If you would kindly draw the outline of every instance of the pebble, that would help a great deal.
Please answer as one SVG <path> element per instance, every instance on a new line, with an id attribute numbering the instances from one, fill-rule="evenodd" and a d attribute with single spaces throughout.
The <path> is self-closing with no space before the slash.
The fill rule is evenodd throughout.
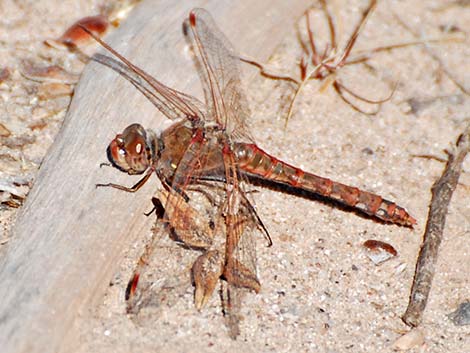
<path id="1" fill-rule="evenodd" d="M 398 338 L 393 345 L 393 349 L 403 351 L 409 350 L 414 347 L 423 345 L 424 343 L 424 335 L 422 331 L 418 329 L 413 329 L 399 338 Z"/>
<path id="2" fill-rule="evenodd" d="M 466 301 L 466 302 L 461 303 L 457 309 L 453 312 L 448 315 L 450 319 L 455 325 L 460 326 L 469 325 L 470 323 L 470 301 Z"/>
<path id="3" fill-rule="evenodd" d="M 393 257 L 397 256 L 397 252 L 394 247 L 387 243 L 381 241 L 375 240 L 366 240 L 363 244 L 366 254 L 369 258 L 375 265 L 379 265 Z"/>

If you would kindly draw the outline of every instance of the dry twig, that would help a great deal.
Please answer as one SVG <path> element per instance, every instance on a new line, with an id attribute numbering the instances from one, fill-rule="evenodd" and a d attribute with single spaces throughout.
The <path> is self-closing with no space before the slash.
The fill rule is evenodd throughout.
<path id="1" fill-rule="evenodd" d="M 452 195 L 456 187 L 462 168 L 462 164 L 465 157 L 470 150 L 470 124 L 466 129 L 459 137 L 453 151 L 448 152 L 448 160 L 444 171 L 441 177 L 432 187 L 432 198 L 422 246 L 419 255 L 416 267 L 415 274 L 408 307 L 402 318 L 407 325 L 415 327 L 420 324 L 430 291 L 435 271 L 435 265 L 437 261 L 439 247 L 442 240 L 448 208 Z"/>
<path id="2" fill-rule="evenodd" d="M 304 14 L 307 29 L 308 41 L 304 43 L 299 32 L 299 39 L 304 52 L 299 63 L 300 78 L 296 78 L 265 65 L 248 56 L 240 56 L 242 61 L 257 67 L 262 75 L 271 79 L 288 81 L 296 85 L 294 95 L 290 102 L 285 122 L 286 126 L 293 113 L 294 104 L 306 85 L 311 80 L 324 81 L 319 91 L 323 91 L 327 87 L 331 86 L 342 100 L 354 110 L 367 115 L 376 115 L 380 110 L 381 104 L 390 100 L 397 86 L 396 81 L 390 93 L 385 97 L 377 99 L 366 98 L 355 92 L 344 84 L 338 75 L 343 67 L 367 62 L 375 54 L 413 46 L 463 40 L 459 37 L 428 38 L 404 43 L 385 45 L 371 49 L 358 51 L 352 50 L 361 32 L 375 8 L 377 4 L 377 0 L 371 0 L 366 8 L 362 11 L 362 15 L 345 45 L 342 49 L 338 48 L 337 31 L 334 20 L 325 0 L 320 0 L 320 6 L 328 23 L 329 43 L 323 48 L 318 47 L 317 38 L 313 31 L 310 15 L 314 8 L 309 8 Z M 360 105 L 369 106 L 365 111 Z M 454 82 L 456 82 L 445 69 L 444 70 Z M 462 85 L 459 85 L 460 89 L 464 90 Z M 439 59 L 432 56 L 437 60 L 442 64 Z"/>

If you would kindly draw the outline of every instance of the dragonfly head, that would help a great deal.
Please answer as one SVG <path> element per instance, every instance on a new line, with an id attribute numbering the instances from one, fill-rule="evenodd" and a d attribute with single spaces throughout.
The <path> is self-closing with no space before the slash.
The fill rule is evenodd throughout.
<path id="1" fill-rule="evenodd" d="M 120 134 L 116 135 L 109 145 L 107 151 L 108 158 L 112 165 L 118 169 L 131 175 L 144 173 L 152 164 L 153 150 L 145 129 L 139 124 L 131 124 Z"/>

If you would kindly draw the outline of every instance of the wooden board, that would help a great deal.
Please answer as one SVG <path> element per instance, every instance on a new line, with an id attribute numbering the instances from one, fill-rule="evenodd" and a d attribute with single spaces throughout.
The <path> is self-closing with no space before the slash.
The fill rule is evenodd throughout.
<path id="1" fill-rule="evenodd" d="M 108 189 L 95 189 L 95 183 L 112 182 L 129 185 L 131 178 L 111 168 L 99 168 L 100 163 L 106 161 L 106 147 L 115 134 L 132 122 L 158 128 L 164 119 L 149 102 L 127 82 L 109 69 L 92 63 L 85 69 L 62 128 L 41 167 L 39 175 L 21 212 L 0 268 L 0 338 L 1 352 L 55 352 L 65 345 L 73 347 L 73 323 L 77 315 L 86 316 L 88 308 L 101 301 L 103 293 L 118 265 L 123 252 L 138 237 L 150 229 L 153 220 L 142 215 L 149 210 L 151 194 L 158 184 L 155 178 L 135 195 Z M 309 4 L 305 0 L 236 1 L 198 1 L 184 2 L 148 0 L 138 5 L 126 22 L 105 40 L 117 50 L 169 86 L 201 97 L 197 74 L 182 33 L 182 23 L 191 8 L 196 6 L 208 9 L 237 49 L 265 61 L 286 32 L 294 29 L 293 25 Z"/>

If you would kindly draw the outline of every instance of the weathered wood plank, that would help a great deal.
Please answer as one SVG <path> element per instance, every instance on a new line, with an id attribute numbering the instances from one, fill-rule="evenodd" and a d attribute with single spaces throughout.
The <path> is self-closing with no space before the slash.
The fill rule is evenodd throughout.
<path id="1" fill-rule="evenodd" d="M 74 319 L 78 314 L 86 315 L 86 309 L 101 300 L 102 294 L 117 266 L 123 251 L 141 234 L 150 228 L 152 220 L 143 216 L 143 211 L 148 210 L 150 195 L 157 184 L 154 179 L 139 193 L 132 195 L 108 189 L 95 189 L 95 183 L 110 181 L 129 185 L 129 177 L 118 173 L 111 168 L 99 168 L 99 164 L 106 159 L 105 150 L 108 143 L 118 131 L 132 122 L 139 122 L 146 126 L 158 127 L 163 119 L 153 106 L 127 82 L 108 69 L 93 63 L 87 67 L 78 86 L 62 129 L 44 161 L 37 179 L 20 215 L 0 271 L 0 343 L 2 352 L 56 352 L 67 342 L 69 348 Z M 257 1 L 202 1 L 182 2 L 149 0 L 140 4 L 121 27 L 106 40 L 115 48 L 163 82 L 185 92 L 197 95 L 200 91 L 197 75 L 182 34 L 182 21 L 192 7 L 199 6 L 209 10 L 238 49 L 257 58 L 266 59 L 285 33 L 308 5 L 306 0 L 287 1 L 281 0 Z"/>

